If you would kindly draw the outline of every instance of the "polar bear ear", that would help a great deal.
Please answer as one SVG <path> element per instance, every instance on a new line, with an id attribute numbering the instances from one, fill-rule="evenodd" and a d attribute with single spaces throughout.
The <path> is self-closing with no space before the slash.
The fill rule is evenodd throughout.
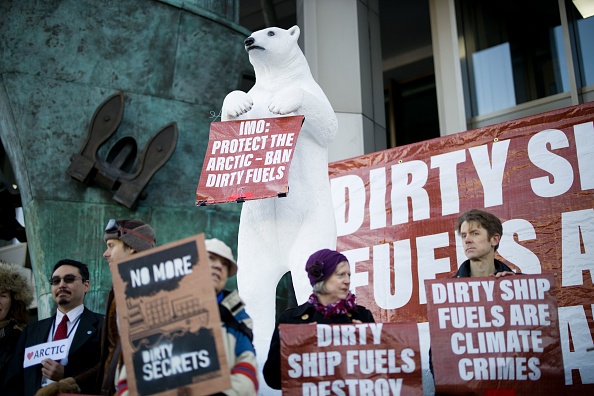
<path id="1" fill-rule="evenodd" d="M 296 25 L 295 25 L 289 29 L 288 30 L 289 35 L 294 37 L 292 38 L 295 40 L 297 40 L 299 38 L 300 34 L 300 28 Z"/>

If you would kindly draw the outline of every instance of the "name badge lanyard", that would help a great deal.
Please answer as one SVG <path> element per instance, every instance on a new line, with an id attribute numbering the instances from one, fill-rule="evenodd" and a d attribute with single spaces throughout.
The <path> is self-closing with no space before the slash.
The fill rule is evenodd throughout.
<path id="1" fill-rule="evenodd" d="M 82 314 L 78 316 L 76 320 L 73 324 L 70 330 L 67 334 L 66 339 L 69 339 L 72 332 L 76 327 L 81 318 Z M 57 315 L 52 325 L 51 331 L 52 337 L 52 341 L 55 335 L 54 331 L 56 323 L 57 317 Z"/>

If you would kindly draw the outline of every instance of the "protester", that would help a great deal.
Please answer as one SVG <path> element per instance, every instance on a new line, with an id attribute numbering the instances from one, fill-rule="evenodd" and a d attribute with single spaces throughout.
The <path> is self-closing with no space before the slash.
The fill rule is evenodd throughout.
<path id="1" fill-rule="evenodd" d="M 109 292 L 106 313 L 106 320 L 101 333 L 101 356 L 97 378 L 97 383 L 100 395 L 127 394 L 126 370 L 123 360 L 117 318 L 116 305 L 113 288 Z M 128 258 L 136 253 L 145 251 L 154 247 L 156 242 L 155 232 L 150 225 L 138 220 L 117 220 L 111 219 L 105 228 L 104 238 L 107 248 L 103 255 L 107 260 L 109 265 Z"/>
<path id="2" fill-rule="evenodd" d="M 245 310 L 245 306 L 238 294 L 237 289 L 231 292 L 224 290 L 227 279 L 237 274 L 237 265 L 233 255 L 232 249 L 219 239 L 214 238 L 205 240 L 206 249 L 209 254 L 209 261 L 212 279 L 217 297 L 223 330 L 223 335 L 227 361 L 231 371 L 231 378 L 232 388 L 223 392 L 227 395 L 256 395 L 258 390 L 258 380 L 256 356 L 252 341 L 252 322 Z"/>
<path id="3" fill-rule="evenodd" d="M 117 322 L 116 308 L 113 287 L 109 293 L 106 308 L 106 313 L 100 333 L 100 348 L 95 356 L 101 356 L 94 365 L 74 376 L 65 380 L 79 386 L 82 390 L 88 389 L 90 390 L 82 393 L 112 395 L 116 394 L 116 378 L 119 371 L 125 370 L 121 353 L 121 348 Z M 154 229 L 149 225 L 137 220 L 120 220 L 110 219 L 104 231 L 104 238 L 107 248 L 103 255 L 110 264 L 126 259 L 131 255 L 154 247 L 156 243 Z M 120 385 L 120 391 L 127 390 L 127 383 L 124 379 Z M 58 393 L 48 393 L 36 396 L 51 396 Z"/>
<path id="4" fill-rule="evenodd" d="M 462 241 L 465 254 L 467 258 L 460 266 L 454 277 L 457 278 L 491 276 L 499 277 L 515 275 L 515 272 L 504 263 L 499 260 L 495 259 L 495 253 L 498 249 L 500 240 L 503 234 L 503 227 L 500 219 L 494 215 L 485 211 L 476 209 L 472 209 L 459 216 L 456 225 L 456 230 Z M 429 351 L 429 364 L 431 373 L 434 373 L 431 348 Z"/>
<path id="5" fill-rule="evenodd" d="M 52 297 L 58 308 L 56 314 L 51 317 L 32 324 L 26 327 L 21 335 L 8 371 L 4 390 L 5 394 L 15 394 L 34 395 L 37 390 L 41 391 L 70 393 L 81 391 L 89 394 L 93 390 L 77 385 L 72 381 L 64 379 L 78 374 L 96 365 L 100 349 L 100 331 L 103 321 L 103 315 L 92 312 L 83 305 L 84 298 L 90 287 L 89 271 L 87 265 L 75 260 L 63 259 L 55 263 L 50 280 Z M 25 348 L 34 346 L 66 338 L 67 357 L 60 360 L 46 358 L 39 364 L 23 368 Z"/>
<path id="6" fill-rule="evenodd" d="M 362 306 L 356 305 L 355 295 L 350 292 L 350 266 L 346 257 L 337 251 L 327 249 L 323 249 L 312 254 L 307 261 L 305 268 L 314 291 L 307 302 L 295 308 L 291 308 L 280 315 L 271 342 L 267 360 L 264 367 L 263 373 L 266 383 L 272 388 L 281 390 L 281 369 L 279 324 L 305 324 L 309 323 L 328 324 L 361 323 L 374 322 L 374 318 L 369 310 Z"/>
<path id="7" fill-rule="evenodd" d="M 29 282 L 18 266 L 0 261 L 0 385 L 4 382 L 10 360 L 15 352 L 16 346 L 22 331 L 28 323 L 28 308 L 33 300 L 33 290 Z"/>
<path id="8" fill-rule="evenodd" d="M 466 277 L 493 276 L 498 277 L 516 274 L 506 265 L 495 258 L 495 253 L 498 248 L 501 237 L 503 233 L 503 228 L 500 219 L 488 212 L 476 209 L 472 209 L 464 213 L 458 218 L 456 226 L 457 231 L 462 240 L 465 255 L 468 259 L 461 264 L 455 278 Z"/>

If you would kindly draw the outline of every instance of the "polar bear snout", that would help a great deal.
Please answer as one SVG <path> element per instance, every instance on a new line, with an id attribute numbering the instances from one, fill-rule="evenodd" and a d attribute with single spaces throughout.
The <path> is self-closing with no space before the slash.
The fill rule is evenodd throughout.
<path id="1" fill-rule="evenodd" d="M 247 52 L 248 50 L 248 52 L 254 49 L 264 50 L 264 48 L 256 45 L 254 45 L 255 41 L 255 39 L 251 36 L 244 40 L 244 45 Z"/>

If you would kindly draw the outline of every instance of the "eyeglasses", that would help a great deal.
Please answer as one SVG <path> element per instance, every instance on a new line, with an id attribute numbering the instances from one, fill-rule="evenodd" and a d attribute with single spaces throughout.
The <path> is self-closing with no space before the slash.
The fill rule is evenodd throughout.
<path id="1" fill-rule="evenodd" d="M 140 233 L 128 228 L 122 227 L 116 219 L 110 219 L 107 224 L 104 231 L 106 233 L 111 233 L 118 232 L 118 239 L 123 234 L 130 234 L 140 238 L 150 243 L 153 248 L 155 244 L 155 240 L 146 235 Z"/>
<path id="2" fill-rule="evenodd" d="M 84 279 L 80 276 L 71 275 L 67 275 L 62 278 L 58 276 L 56 276 L 52 277 L 49 281 L 52 286 L 57 286 L 61 283 L 62 279 L 66 284 L 71 284 L 76 281 L 74 280 L 80 279 Z"/>

